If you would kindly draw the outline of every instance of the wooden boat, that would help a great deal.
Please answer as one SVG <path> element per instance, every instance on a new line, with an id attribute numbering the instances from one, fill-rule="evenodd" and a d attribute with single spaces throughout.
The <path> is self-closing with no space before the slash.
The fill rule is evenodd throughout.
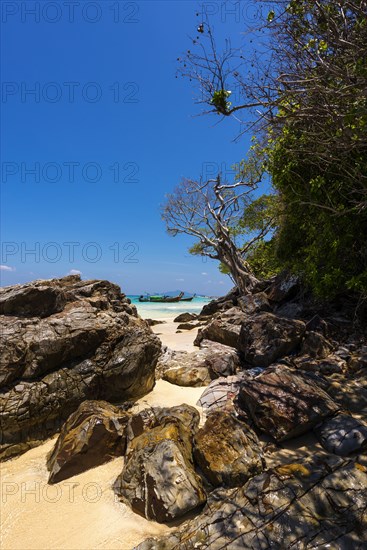
<path id="1" fill-rule="evenodd" d="M 193 299 L 196 295 L 195 293 L 194 295 L 188 298 L 181 298 L 180 302 L 181 301 L 189 302 L 193 300 Z"/>
<path id="2" fill-rule="evenodd" d="M 182 292 L 177 296 L 172 297 L 168 296 L 164 295 L 165 296 L 158 295 L 150 296 L 150 302 L 161 303 L 168 303 L 179 302 L 184 294 L 184 292 Z"/>
<path id="3" fill-rule="evenodd" d="M 150 301 L 150 297 L 147 293 L 147 295 L 143 296 L 145 295 L 140 295 L 138 299 L 140 303 L 141 302 L 148 302 Z"/>

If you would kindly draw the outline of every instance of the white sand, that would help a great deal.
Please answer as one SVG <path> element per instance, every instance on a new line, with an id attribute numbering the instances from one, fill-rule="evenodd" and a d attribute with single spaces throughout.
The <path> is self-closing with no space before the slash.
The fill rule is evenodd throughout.
<path id="1" fill-rule="evenodd" d="M 198 330 L 197 328 L 190 330 L 185 330 L 180 333 L 176 334 L 177 327 L 180 323 L 174 323 L 172 318 L 166 318 L 162 319 L 166 322 L 152 327 L 153 332 L 159 336 L 163 344 L 174 350 L 190 352 L 199 349 L 192 344 L 197 334 Z"/>
<path id="2" fill-rule="evenodd" d="M 59 549 L 78 550 L 87 549 L 130 550 L 146 538 L 167 532 L 171 528 L 147 520 L 133 512 L 115 497 L 112 487 L 113 483 L 123 467 L 123 458 L 117 459 L 52 486 L 47 485 L 48 473 L 46 467 L 46 455 L 53 446 L 56 437 L 14 459 L 0 464 L 1 497 L 2 499 L 0 513 L 1 529 L 0 550 L 44 550 Z M 204 388 L 182 388 L 159 379 L 153 391 L 137 402 L 136 409 L 157 405 L 172 406 L 184 403 L 195 405 Z M 171 322 L 164 325 L 153 326 L 155 333 L 162 332 L 162 342 L 176 349 L 190 349 L 195 334 L 193 330 L 188 333 L 175 334 L 177 324 Z"/>

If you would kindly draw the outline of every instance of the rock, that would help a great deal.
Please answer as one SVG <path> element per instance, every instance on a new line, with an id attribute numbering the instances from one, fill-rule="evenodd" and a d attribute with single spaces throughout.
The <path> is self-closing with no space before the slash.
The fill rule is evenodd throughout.
<path id="1" fill-rule="evenodd" d="M 309 356 L 315 358 L 324 358 L 328 356 L 332 350 L 332 346 L 330 342 L 321 334 L 317 332 L 311 331 L 307 332 L 303 340 L 301 348 L 301 354 Z"/>
<path id="2" fill-rule="evenodd" d="M 60 279 L 34 282 L 35 288 L 50 289 L 50 294 L 62 292 L 65 304 L 62 310 L 42 318 L 7 315 L 0 316 L 2 335 L 0 346 L 0 458 L 6 458 L 28 449 L 56 432 L 71 413 L 75 411 L 82 401 L 93 399 L 119 402 L 144 395 L 153 388 L 155 381 L 155 368 L 161 348 L 160 342 L 143 320 L 137 317 L 135 308 L 130 304 L 117 286 L 107 281 L 81 281 L 79 277 L 67 277 Z M 17 296 L 22 295 L 24 300 L 31 294 L 30 304 L 24 303 L 22 311 L 34 311 L 33 294 L 28 292 L 33 283 L 16 286 Z M 9 288 L 4 290 L 5 297 L 14 296 Z"/>
<path id="3" fill-rule="evenodd" d="M 46 317 L 52 314 L 57 313 L 63 310 L 66 302 L 65 294 L 61 288 L 54 286 L 54 287 L 36 282 L 35 284 L 17 285 L 12 287 L 8 287 L 0 289 L 0 314 L 17 316 L 22 317 Z"/>
<path id="4" fill-rule="evenodd" d="M 185 352 L 173 352 L 172 350 L 161 357 L 158 368 L 162 378 L 174 384 L 184 386 L 199 386 L 208 385 L 214 379 L 222 375 L 227 376 L 235 373 L 240 367 L 240 360 L 236 349 L 206 340 L 202 341 L 200 350 L 189 353 Z"/>
<path id="5" fill-rule="evenodd" d="M 227 311 L 220 314 L 220 317 L 214 319 L 207 325 L 201 329 L 200 329 L 194 342 L 194 345 L 199 345 L 204 340 L 211 340 L 234 348 L 238 348 L 242 322 L 243 323 L 248 317 L 237 307 L 233 307 Z"/>
<path id="6" fill-rule="evenodd" d="M 298 319 L 302 316 L 303 310 L 302 304 L 293 302 L 287 302 L 278 306 L 274 309 L 274 313 L 278 316 L 290 319 Z"/>
<path id="7" fill-rule="evenodd" d="M 352 453 L 360 452 L 367 447 L 367 425 L 347 414 L 339 414 L 331 418 L 325 420 L 321 425 L 313 429 L 323 447 L 329 452 L 341 456 L 346 456 Z"/>
<path id="8" fill-rule="evenodd" d="M 306 326 L 306 330 L 309 331 L 313 331 L 321 333 L 322 335 L 326 337 L 329 331 L 327 322 L 318 315 L 314 315 L 307 323 Z"/>
<path id="9" fill-rule="evenodd" d="M 212 485 L 232 487 L 243 485 L 247 480 L 263 470 L 263 463 L 261 457 L 261 446 L 256 434 L 245 423 L 222 411 L 216 411 L 209 415 L 203 427 L 196 433 L 194 445 L 194 458 L 203 473 Z"/>
<path id="10" fill-rule="evenodd" d="M 271 307 L 267 297 L 264 292 L 260 292 L 255 294 L 249 294 L 244 296 L 240 296 L 237 301 L 240 308 L 244 313 L 248 315 L 252 315 L 261 311 L 271 311 Z"/>
<path id="11" fill-rule="evenodd" d="M 314 372 L 319 373 L 323 375 L 330 375 L 336 373 L 342 373 L 346 368 L 346 362 L 339 357 L 333 354 L 323 359 L 314 359 L 308 356 L 304 356 L 298 357 L 294 359 L 293 364 L 298 368 L 305 371 Z"/>
<path id="12" fill-rule="evenodd" d="M 145 319 L 149 326 L 155 326 L 159 324 L 164 324 L 167 322 L 162 320 L 149 319 Z"/>
<path id="13" fill-rule="evenodd" d="M 185 322 L 187 323 L 182 323 L 178 325 L 177 329 L 180 330 L 192 330 L 192 329 L 200 327 L 202 325 L 199 323 L 193 323 Z"/>
<path id="14" fill-rule="evenodd" d="M 222 344 L 208 340 L 202 340 L 200 344 L 201 350 L 206 350 L 205 360 L 205 364 L 213 378 L 234 375 L 241 367 L 240 358 L 238 352 L 235 348 Z"/>
<path id="15" fill-rule="evenodd" d="M 226 296 L 213 300 L 207 304 L 204 305 L 200 313 L 200 317 L 202 316 L 206 317 L 207 316 L 211 316 L 221 311 L 227 310 L 237 305 L 237 299 L 239 296 L 239 292 L 237 288 L 233 288 Z"/>
<path id="16" fill-rule="evenodd" d="M 192 436 L 189 425 L 182 422 L 175 414 L 171 415 L 166 408 L 164 419 L 151 418 L 142 422 L 138 418 L 131 422 L 130 429 L 135 433 L 149 426 L 144 432 L 130 439 L 123 469 L 114 486 L 115 491 L 122 500 L 130 505 L 133 510 L 147 518 L 161 523 L 171 521 L 204 504 L 206 500 L 206 495 L 199 477 L 194 470 L 192 455 Z M 187 415 L 189 407 L 185 406 Z"/>
<path id="17" fill-rule="evenodd" d="M 166 370 L 161 378 L 171 383 L 179 386 L 190 387 L 195 387 L 206 386 L 210 383 L 212 379 L 210 375 L 209 369 L 206 367 L 176 367 Z"/>
<path id="18" fill-rule="evenodd" d="M 309 378 L 305 378 L 293 372 L 282 364 L 268 369 L 252 379 L 244 378 L 239 392 L 238 401 L 240 406 L 250 415 L 258 429 L 271 436 L 278 442 L 298 436 L 310 430 L 323 419 L 336 413 L 339 407 L 330 397 Z"/>
<path id="19" fill-rule="evenodd" d="M 283 550 L 292 548 L 307 549 L 364 550 L 366 546 L 367 521 L 365 513 L 367 505 L 367 467 L 360 461 L 346 460 L 330 455 L 328 457 L 315 455 L 309 460 L 276 467 L 254 477 L 241 487 L 229 489 L 217 489 L 209 495 L 207 504 L 202 513 L 159 539 L 149 539 L 137 546 L 135 550 L 167 550 L 186 549 L 217 550 L 227 548 L 231 550 L 252 549 L 262 549 Z"/>
<path id="20" fill-rule="evenodd" d="M 250 364 L 254 366 L 266 367 L 281 358 L 292 352 L 299 344 L 305 329 L 305 324 L 301 321 L 292 320 L 278 317 L 271 313 L 261 313 L 243 323 L 239 339 L 239 348 L 244 354 L 245 360 Z"/>
<path id="21" fill-rule="evenodd" d="M 203 408 L 205 414 L 210 414 L 218 410 L 223 410 L 230 411 L 234 410 L 234 401 L 238 394 L 245 375 L 241 373 L 237 375 L 219 378 L 210 384 L 203 393 L 197 403 L 197 405 Z"/>
<path id="22" fill-rule="evenodd" d="M 192 321 L 197 319 L 198 317 L 199 316 L 193 313 L 186 312 L 177 316 L 174 320 L 174 322 L 180 323 L 184 323 Z"/>
<path id="23" fill-rule="evenodd" d="M 269 300 L 278 303 L 283 302 L 292 298 L 296 295 L 300 287 L 299 278 L 292 274 L 286 272 L 282 272 L 276 277 L 274 281 L 268 289 L 266 293 Z"/>
<path id="24" fill-rule="evenodd" d="M 47 467 L 50 472 L 49 483 L 56 483 L 106 462 L 114 457 L 123 455 L 126 448 L 125 428 L 130 415 L 121 409 L 103 401 L 84 401 L 68 419 L 62 427 L 61 432 L 52 451 L 48 454 Z"/>

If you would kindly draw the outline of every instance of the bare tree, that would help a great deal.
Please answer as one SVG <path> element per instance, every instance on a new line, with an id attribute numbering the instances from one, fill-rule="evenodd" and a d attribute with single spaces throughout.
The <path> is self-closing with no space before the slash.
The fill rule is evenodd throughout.
<path id="1" fill-rule="evenodd" d="M 222 182 L 220 176 L 203 182 L 185 178 L 172 194 L 167 195 L 165 204 L 162 209 L 162 217 L 166 224 L 168 233 L 172 235 L 185 234 L 196 238 L 196 243 L 193 248 L 193 252 L 219 261 L 227 267 L 235 283 L 243 294 L 250 291 L 257 281 L 246 259 L 246 254 L 258 240 L 262 239 L 271 229 L 271 222 L 266 224 L 244 240 L 238 229 L 238 225 L 243 215 L 244 207 L 252 202 L 253 194 L 262 178 L 262 167 L 258 159 L 254 158 L 246 166 L 242 173 L 242 178 L 233 184 Z"/>

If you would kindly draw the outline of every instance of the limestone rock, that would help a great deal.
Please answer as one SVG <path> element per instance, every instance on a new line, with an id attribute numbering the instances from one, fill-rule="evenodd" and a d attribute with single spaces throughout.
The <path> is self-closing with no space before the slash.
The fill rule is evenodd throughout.
<path id="1" fill-rule="evenodd" d="M 238 298 L 238 305 L 244 313 L 248 315 L 252 315 L 259 312 L 264 311 L 271 311 L 271 307 L 267 296 L 264 292 L 260 292 L 255 294 L 249 294 Z"/>
<path id="2" fill-rule="evenodd" d="M 60 434 L 53 449 L 49 454 L 47 460 L 47 467 L 50 472 L 49 483 L 55 483 L 63 480 L 106 462 L 114 457 L 124 454 L 126 446 L 125 428 L 130 415 L 121 409 L 103 401 L 84 401 L 68 419 L 62 427 Z"/>
<path id="3" fill-rule="evenodd" d="M 282 364 L 265 370 L 253 379 L 244 378 L 239 394 L 239 405 L 247 411 L 258 428 L 278 441 L 282 441 L 302 434 L 308 431 L 318 424 L 323 419 L 336 413 L 339 407 L 330 397 L 309 378 L 305 378 L 296 374 Z"/>
<path id="4" fill-rule="evenodd" d="M 263 468 L 260 443 L 256 435 L 249 426 L 224 411 L 217 411 L 209 415 L 204 425 L 195 435 L 194 454 L 196 462 L 207 479 L 215 486 L 225 486 L 229 487 L 240 486 L 250 478 L 261 472 Z"/>
<path id="5" fill-rule="evenodd" d="M 292 320 L 278 317 L 271 313 L 261 313 L 244 322 L 241 331 L 239 339 L 239 348 L 244 354 L 245 360 L 253 366 L 266 367 L 293 351 L 299 344 L 305 329 L 305 324 L 301 321 Z"/>
<path id="6" fill-rule="evenodd" d="M 288 272 L 283 272 L 276 277 L 274 281 L 271 285 L 267 290 L 267 295 L 269 300 L 273 302 L 283 302 L 292 298 L 297 294 L 300 285 L 298 277 L 292 274 L 286 273 Z"/>
<path id="7" fill-rule="evenodd" d="M 166 370 L 163 375 L 163 379 L 173 384 L 186 387 L 195 387 L 206 386 L 210 383 L 212 379 L 208 368 L 204 366 L 204 367 L 184 367 L 176 367 Z"/>
<path id="8" fill-rule="evenodd" d="M 314 358 L 318 358 L 322 359 L 328 356 L 332 350 L 332 346 L 330 342 L 328 342 L 324 336 L 317 332 L 311 331 L 307 332 L 303 340 L 301 350 L 301 354 L 307 355 Z"/>
<path id="9" fill-rule="evenodd" d="M 219 317 L 215 318 L 206 326 L 199 330 L 198 334 L 194 342 L 195 345 L 199 345 L 204 340 L 211 340 L 237 349 L 239 345 L 239 339 L 242 323 L 248 318 L 238 307 L 233 307 L 227 311 L 221 313 Z"/>

